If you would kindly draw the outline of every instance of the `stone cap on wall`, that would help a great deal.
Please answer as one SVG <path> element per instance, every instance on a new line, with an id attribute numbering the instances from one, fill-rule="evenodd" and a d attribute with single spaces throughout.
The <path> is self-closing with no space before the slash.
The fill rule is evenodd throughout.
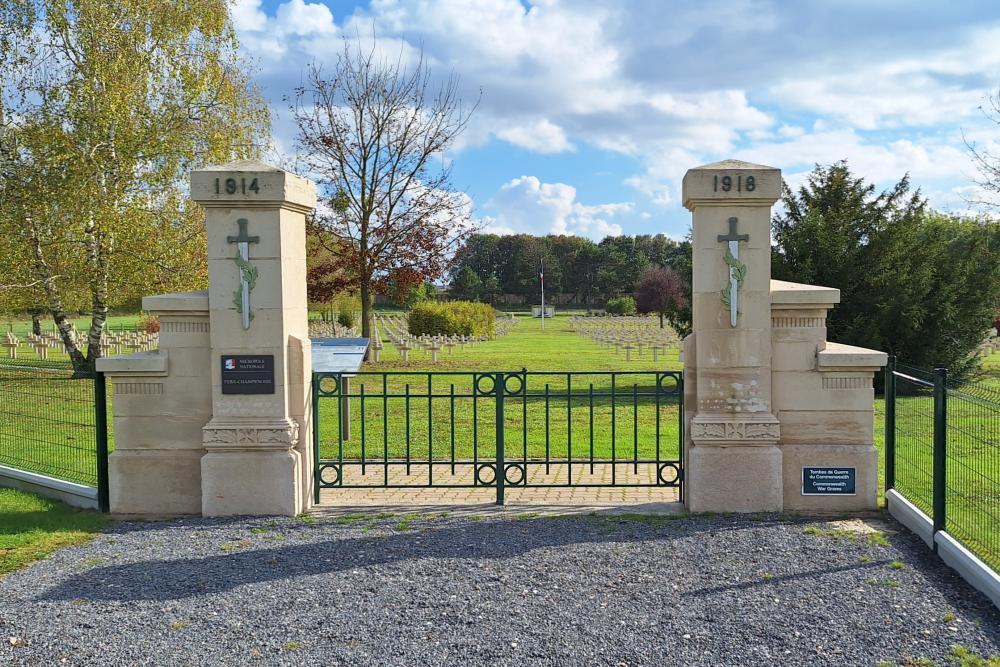
<path id="1" fill-rule="evenodd" d="M 232 207 L 247 208 L 262 207 L 266 208 L 278 206 L 308 212 L 315 208 L 317 200 L 315 184 L 309 179 L 262 162 L 253 160 L 241 160 L 225 164 L 204 166 L 191 172 L 191 199 L 206 207 Z M 229 180 L 233 187 L 226 187 Z"/>
<path id="2" fill-rule="evenodd" d="M 732 159 L 726 159 L 721 161 L 689 169 L 683 178 L 682 185 L 682 200 L 684 207 L 692 211 L 699 206 L 770 206 L 780 197 L 782 181 L 780 169 L 774 167 Z"/>
<path id="3" fill-rule="evenodd" d="M 109 375 L 116 376 L 166 376 L 168 367 L 168 357 L 166 349 L 158 351 L 142 352 L 129 355 L 105 357 L 96 359 L 96 369 Z"/>
<path id="4" fill-rule="evenodd" d="M 142 310 L 154 313 L 175 314 L 182 314 L 186 313 L 199 314 L 207 313 L 209 309 L 208 290 L 165 294 L 143 297 L 142 302 Z"/>
<path id="5" fill-rule="evenodd" d="M 833 370 L 873 370 L 884 367 L 887 363 L 887 354 L 883 352 L 834 342 L 826 342 L 825 347 L 817 352 L 817 366 L 820 371 Z"/>
<path id="6" fill-rule="evenodd" d="M 840 302 L 840 289 L 771 279 L 770 283 L 771 305 L 793 308 L 829 308 Z"/>

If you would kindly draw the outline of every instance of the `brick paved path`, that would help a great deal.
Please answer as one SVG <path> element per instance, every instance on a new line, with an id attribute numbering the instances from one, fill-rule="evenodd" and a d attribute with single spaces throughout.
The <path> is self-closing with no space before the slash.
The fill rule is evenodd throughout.
<path id="1" fill-rule="evenodd" d="M 552 463 L 547 470 L 544 462 L 531 461 L 527 465 L 528 484 L 541 486 L 524 488 L 508 483 L 505 493 L 507 505 L 540 505 L 599 506 L 678 502 L 679 496 L 677 487 L 661 486 L 636 486 L 655 483 L 657 471 L 656 464 L 639 464 L 637 470 L 632 464 L 600 462 L 594 464 L 592 472 L 590 463 Z M 481 504 L 496 502 L 496 489 L 492 485 L 472 487 L 475 466 L 467 463 L 455 464 L 454 474 L 448 461 L 436 462 L 433 467 L 433 486 L 429 486 L 428 466 L 426 462 L 412 464 L 408 472 L 404 462 L 394 461 L 389 464 L 388 479 L 390 486 L 403 488 L 385 488 L 386 468 L 381 462 L 367 465 L 363 474 L 359 464 L 344 465 L 346 487 L 323 489 L 320 503 L 325 506 L 345 506 Z M 514 460 L 508 469 L 508 482 L 520 481 L 524 464 Z M 494 474 L 494 468 L 480 468 L 480 482 L 491 484 Z M 666 481 L 672 481 L 675 473 L 671 467 L 661 472 Z M 335 471 L 327 471 L 325 478 L 335 480 Z M 443 488 L 449 485 L 465 485 L 465 488 Z M 355 488 L 365 484 L 379 488 Z M 604 484 L 609 486 L 594 487 L 587 484 Z M 613 475 L 616 486 L 610 486 Z M 572 485 L 566 484 L 571 475 Z"/>

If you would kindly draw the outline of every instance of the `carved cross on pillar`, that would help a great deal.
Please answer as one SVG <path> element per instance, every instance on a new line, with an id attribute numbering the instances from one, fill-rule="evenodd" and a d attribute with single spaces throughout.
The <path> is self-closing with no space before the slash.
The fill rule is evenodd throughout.
<path id="1" fill-rule="evenodd" d="M 719 242 L 728 242 L 728 248 L 724 260 L 729 268 L 729 284 L 722 292 L 722 303 L 729 307 L 731 327 L 737 327 L 738 309 L 738 290 L 746 275 L 746 265 L 739 261 L 739 241 L 749 241 L 749 234 L 737 234 L 738 218 L 731 216 L 728 220 L 729 230 L 728 234 L 721 234 L 717 237 Z"/>
<path id="2" fill-rule="evenodd" d="M 240 288 L 234 293 L 234 302 L 242 317 L 242 327 L 249 330 L 251 317 L 249 298 L 250 292 L 255 285 L 257 274 L 256 268 L 249 264 L 249 244 L 259 243 L 259 236 L 248 236 L 248 220 L 240 217 L 237 221 L 238 227 L 238 236 L 227 236 L 227 243 L 237 243 L 238 255 L 234 260 L 240 269 Z"/>

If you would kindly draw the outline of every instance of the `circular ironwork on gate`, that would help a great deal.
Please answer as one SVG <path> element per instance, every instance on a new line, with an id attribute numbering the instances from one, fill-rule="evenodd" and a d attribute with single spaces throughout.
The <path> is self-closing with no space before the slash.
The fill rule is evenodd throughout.
<path id="1" fill-rule="evenodd" d="M 341 469 L 339 464 L 326 463 L 328 464 L 320 464 L 318 475 L 321 487 L 330 487 L 340 485 L 341 479 Z M 328 474 L 328 471 L 333 471 L 332 480 Z"/>
<path id="2" fill-rule="evenodd" d="M 680 464 L 676 462 L 670 463 L 662 463 L 657 466 L 657 484 L 665 486 L 678 486 L 680 481 Z"/>
<path id="3" fill-rule="evenodd" d="M 484 463 L 482 464 L 478 464 L 475 469 L 475 486 L 492 486 L 496 484 L 497 475 L 496 466 L 490 463 Z M 483 470 L 490 470 L 489 477 L 485 479 L 483 477 Z"/>
<path id="4" fill-rule="evenodd" d="M 505 484 L 509 486 L 525 486 L 527 481 L 526 465 L 522 463 L 512 463 L 506 465 L 504 471 L 504 476 Z M 511 475 L 512 471 L 516 471 L 514 476 Z"/>
<path id="5" fill-rule="evenodd" d="M 324 374 L 322 375 L 318 375 L 316 379 L 316 388 L 319 396 L 327 397 L 337 395 L 339 392 L 339 379 L 336 375 Z"/>
<path id="6" fill-rule="evenodd" d="M 657 374 L 657 390 L 659 394 L 671 395 L 675 396 L 680 394 L 681 388 L 680 374 L 675 372 L 665 372 Z"/>
<path id="7" fill-rule="evenodd" d="M 478 396 L 489 396 L 494 394 L 496 389 L 496 381 L 493 375 L 487 374 L 480 374 L 475 377 L 474 384 L 474 394 Z M 488 381 L 484 386 L 484 380 Z"/>
<path id="8" fill-rule="evenodd" d="M 505 396 L 519 396 L 525 391 L 525 380 L 523 376 L 516 374 L 506 375 L 505 374 L 503 382 Z M 512 386 L 512 380 L 516 382 Z"/>

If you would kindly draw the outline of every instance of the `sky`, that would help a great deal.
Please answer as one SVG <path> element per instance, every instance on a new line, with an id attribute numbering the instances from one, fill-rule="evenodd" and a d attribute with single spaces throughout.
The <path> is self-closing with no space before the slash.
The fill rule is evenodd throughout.
<path id="1" fill-rule="evenodd" d="M 467 129 L 448 153 L 454 186 L 470 195 L 473 216 L 494 233 L 577 234 L 598 240 L 609 234 L 665 233 L 680 240 L 687 232 L 691 215 L 681 206 L 680 180 L 689 168 L 731 157 L 778 167 L 793 188 L 801 184 L 815 165 L 846 159 L 855 173 L 886 189 L 907 173 L 936 209 L 956 213 L 977 211 L 976 171 L 966 144 L 1000 153 L 1000 127 L 983 114 L 990 94 L 1000 89 L 1000 3 L 996 1 L 760 0 L 536 0 L 375 0 L 358 2 L 291 0 L 234 0 L 233 17 L 244 51 L 273 113 L 274 152 L 284 160 L 295 159 L 295 130 L 286 103 L 312 61 L 333 69 L 345 38 L 371 45 L 389 56 L 413 63 L 421 50 L 435 77 L 457 74 L 465 103 L 480 102 Z"/>

